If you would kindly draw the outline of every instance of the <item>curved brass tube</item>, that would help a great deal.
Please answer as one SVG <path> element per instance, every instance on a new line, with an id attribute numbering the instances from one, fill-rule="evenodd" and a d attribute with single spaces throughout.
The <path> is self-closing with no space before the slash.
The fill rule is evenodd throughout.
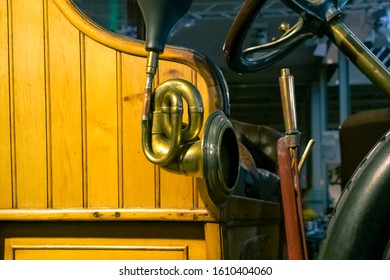
<path id="1" fill-rule="evenodd" d="M 178 129 L 182 128 L 181 141 L 188 142 L 196 140 L 202 128 L 204 111 L 202 99 L 200 94 L 196 87 L 187 81 L 178 79 L 174 79 L 168 81 L 157 88 L 155 92 L 155 108 L 154 115 L 161 115 L 162 119 L 163 129 L 167 137 L 171 137 L 173 128 L 176 128 L 171 125 L 172 115 L 176 112 L 183 114 L 183 103 L 175 100 L 180 98 L 180 96 L 184 98 L 188 105 L 189 124 Z M 160 102 L 162 105 L 160 108 Z M 175 106 L 176 102 L 178 106 Z"/>
<path id="2" fill-rule="evenodd" d="M 161 84 L 150 96 L 149 107 L 145 109 L 147 113 L 142 116 L 142 140 L 143 150 L 148 160 L 168 171 L 179 174 L 191 175 L 204 178 L 211 198 L 218 205 L 223 205 L 234 192 L 239 173 L 239 155 L 238 142 L 232 125 L 223 112 L 216 110 L 209 115 L 205 126 L 204 137 L 200 141 L 199 134 L 202 128 L 204 111 L 201 96 L 196 87 L 187 81 L 179 79 L 172 79 Z M 185 102 L 188 106 L 188 124 L 182 123 Z"/>
<path id="3" fill-rule="evenodd" d="M 178 79 L 173 79 L 164 83 L 157 88 L 152 96 L 154 107 L 152 117 L 144 118 L 142 122 L 143 136 L 142 140 L 144 152 L 146 156 L 152 163 L 164 166 L 169 164 L 179 156 L 179 152 L 184 144 L 196 141 L 201 130 L 203 122 L 203 112 L 204 112 L 202 100 L 200 94 L 194 85 L 184 80 Z M 188 105 L 189 122 L 187 126 L 182 124 L 183 110 L 183 97 Z"/>

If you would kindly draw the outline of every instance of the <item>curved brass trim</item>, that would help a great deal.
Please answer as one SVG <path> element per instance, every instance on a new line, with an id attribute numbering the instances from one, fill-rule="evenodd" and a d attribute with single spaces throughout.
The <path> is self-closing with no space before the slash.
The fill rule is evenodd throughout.
<path id="1" fill-rule="evenodd" d="M 142 143 L 144 152 L 149 161 L 162 166 L 166 166 L 176 161 L 171 167 L 172 171 L 176 172 L 189 174 L 187 168 L 180 172 L 178 168 L 185 160 L 191 147 L 197 140 L 203 124 L 203 116 L 204 110 L 201 96 L 196 87 L 187 81 L 179 79 L 173 79 L 165 82 L 157 87 L 153 94 L 154 105 L 152 117 L 148 117 L 142 120 Z M 183 98 L 188 106 L 188 123 L 185 127 L 182 122 L 183 110 Z M 191 155 L 190 166 L 194 166 L 192 162 L 195 158 L 199 159 L 198 154 L 202 151 L 199 149 Z M 192 170 L 190 174 L 196 174 L 199 170 Z"/>
<path id="2" fill-rule="evenodd" d="M 225 114 L 230 114 L 230 105 L 228 93 L 228 88 L 225 80 L 220 70 L 212 61 L 205 56 L 193 50 L 189 49 L 167 46 L 164 51 L 160 56 L 160 59 L 180 63 L 189 66 L 201 74 L 210 90 L 210 94 L 215 98 L 215 108 L 222 110 Z M 94 40 L 106 46 L 131 55 L 147 57 L 147 53 L 145 49 L 144 41 L 133 39 L 110 32 L 95 24 L 89 19 L 69 0 L 52 0 L 59 9 L 70 22 L 76 28 Z"/>

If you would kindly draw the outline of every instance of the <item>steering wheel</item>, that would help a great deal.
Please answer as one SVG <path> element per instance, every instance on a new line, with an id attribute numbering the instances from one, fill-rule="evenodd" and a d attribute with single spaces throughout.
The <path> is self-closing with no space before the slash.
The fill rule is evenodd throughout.
<path id="1" fill-rule="evenodd" d="M 229 67 L 233 70 L 240 73 L 248 73 L 257 71 L 269 66 L 287 55 L 307 39 L 314 36 L 322 36 L 322 32 L 328 22 L 340 14 L 340 7 L 344 6 L 348 0 L 329 0 L 321 1 L 299 0 L 282 0 L 286 5 L 298 13 L 300 17 L 297 23 L 292 27 L 285 31 L 283 35 L 278 39 L 268 43 L 248 48 L 243 50 L 243 44 L 247 34 L 253 22 L 264 6 L 267 0 L 246 0 L 235 19 L 228 33 L 223 49 L 224 54 Z"/>

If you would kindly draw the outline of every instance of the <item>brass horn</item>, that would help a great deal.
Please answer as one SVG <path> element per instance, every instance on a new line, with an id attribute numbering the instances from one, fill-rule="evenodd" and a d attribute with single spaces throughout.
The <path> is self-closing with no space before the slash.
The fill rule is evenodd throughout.
<path id="1" fill-rule="evenodd" d="M 194 142 L 197 138 L 203 122 L 203 104 L 200 95 L 192 84 L 183 80 L 175 79 L 164 83 L 157 88 L 154 93 L 154 105 L 152 127 L 150 127 L 150 120 L 143 120 L 143 147 L 146 157 L 153 163 L 163 166 L 172 162 L 175 158 L 181 147 L 181 143 Z M 183 128 L 182 120 L 183 114 L 183 97 L 189 106 L 189 124 Z"/>
<path id="2" fill-rule="evenodd" d="M 232 125 L 223 112 L 218 109 L 210 114 L 206 122 L 203 138 L 200 141 L 199 134 L 202 130 L 204 110 L 201 96 L 197 88 L 189 82 L 181 79 L 172 79 L 158 86 L 153 93 L 151 91 L 149 106 L 146 110 L 151 113 L 142 117 L 142 144 L 144 153 L 148 160 L 168 171 L 176 173 L 204 178 L 211 198 L 215 204 L 220 205 L 225 204 L 234 191 L 238 177 L 239 169 L 238 142 Z M 188 124 L 183 124 L 184 104 L 188 105 Z"/>
<path id="3" fill-rule="evenodd" d="M 216 205 L 224 205 L 234 191 L 238 177 L 239 169 L 239 152 L 237 139 L 232 125 L 222 111 L 215 111 L 208 117 L 204 132 L 204 136 L 201 141 L 198 136 L 202 128 L 203 120 L 203 106 L 201 96 L 196 87 L 187 81 L 176 79 L 165 82 L 152 91 L 153 80 L 157 70 L 159 54 L 163 52 L 166 40 L 172 28 L 177 22 L 188 10 L 192 4 L 192 0 L 137 0 L 145 20 L 146 32 L 146 43 L 145 48 L 148 53 L 146 72 L 146 80 L 142 118 L 142 144 L 144 153 L 149 161 L 160 166 L 166 170 L 180 174 L 191 175 L 204 178 L 211 198 Z M 183 98 L 188 105 L 189 123 L 184 125 L 182 120 L 184 103 Z"/>

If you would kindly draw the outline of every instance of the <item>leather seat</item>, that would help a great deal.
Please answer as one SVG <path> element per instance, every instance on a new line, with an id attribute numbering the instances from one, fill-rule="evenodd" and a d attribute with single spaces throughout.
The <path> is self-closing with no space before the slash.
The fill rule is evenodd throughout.
<path id="1" fill-rule="evenodd" d="M 341 185 L 343 189 L 353 173 L 360 163 L 375 144 L 384 134 L 384 133 L 390 129 L 390 108 L 386 108 L 382 109 L 378 109 L 359 112 L 348 117 L 340 127 L 340 138 L 341 160 Z"/>

